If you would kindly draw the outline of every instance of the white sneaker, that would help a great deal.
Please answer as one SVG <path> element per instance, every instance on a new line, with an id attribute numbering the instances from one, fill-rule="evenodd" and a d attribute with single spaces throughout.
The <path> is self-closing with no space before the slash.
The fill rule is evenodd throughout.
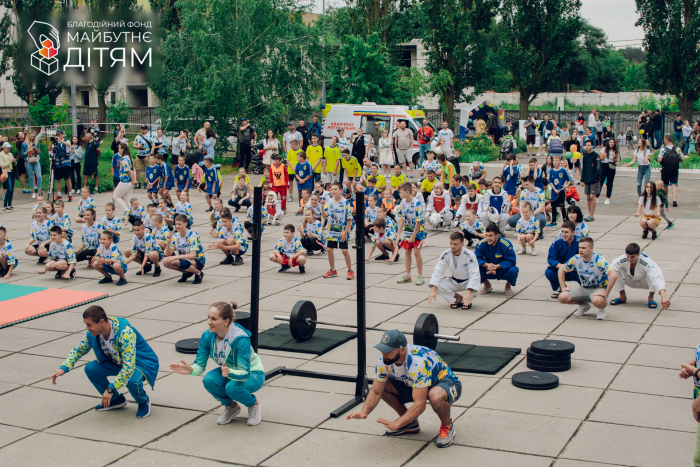
<path id="1" fill-rule="evenodd" d="M 591 308 L 591 304 L 589 303 L 585 303 L 580 305 L 579 305 L 578 309 L 573 313 L 573 316 L 579 317 L 583 315 L 585 313 Z"/>
<path id="2" fill-rule="evenodd" d="M 217 419 L 217 424 L 224 425 L 230 423 L 236 415 L 240 413 L 241 409 L 240 405 L 234 403 L 236 407 L 230 406 L 225 406 L 221 414 Z"/>
<path id="3" fill-rule="evenodd" d="M 599 198 L 596 198 L 596 204 L 599 204 Z"/>
<path id="4" fill-rule="evenodd" d="M 608 198 L 607 197 L 604 203 L 606 205 L 610 205 L 610 199 Z"/>
<path id="5" fill-rule="evenodd" d="M 526 253 L 526 249 L 524 248 L 520 248 L 517 252 L 518 255 L 522 255 Z"/>
<path id="6" fill-rule="evenodd" d="M 261 421 L 261 406 L 258 402 L 258 404 L 248 408 L 249 418 L 248 416 L 247 425 L 252 426 L 258 425 Z"/>
<path id="7" fill-rule="evenodd" d="M 34 199 L 36 198 L 36 192 L 33 192 L 31 198 Z"/>
<path id="8" fill-rule="evenodd" d="M 532 250 L 531 255 L 533 256 L 537 256 L 537 252 L 535 247 L 532 247 Z"/>
<path id="9" fill-rule="evenodd" d="M 597 320 L 604 320 L 606 317 L 606 308 L 602 309 L 599 309 L 598 313 L 596 317 Z"/>
<path id="10" fill-rule="evenodd" d="M 446 225 L 443 230 L 445 232 L 449 232 L 450 230 L 450 226 L 448 225 Z"/>
<path id="11" fill-rule="evenodd" d="M 515 228 L 510 226 L 511 225 L 507 225 L 505 229 L 507 231 L 511 231 L 515 230 Z"/>
<path id="12" fill-rule="evenodd" d="M 292 201 L 294 200 L 293 195 L 291 194 L 289 194 L 287 200 L 291 202 Z"/>

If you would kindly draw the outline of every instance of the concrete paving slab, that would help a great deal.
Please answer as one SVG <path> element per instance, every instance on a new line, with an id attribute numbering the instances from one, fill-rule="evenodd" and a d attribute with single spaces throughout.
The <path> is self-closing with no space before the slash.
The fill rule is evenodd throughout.
<path id="1" fill-rule="evenodd" d="M 5 424 L 35 430 L 42 430 L 74 417 L 86 411 L 91 411 L 100 402 L 98 397 L 93 398 L 59 392 L 28 387 L 24 387 L 0 396 L 0 404 L 4 407 L 12 407 L 12 410 L 3 411 L 1 422 Z"/>
<path id="2" fill-rule="evenodd" d="M 73 313 L 60 312 L 17 324 L 13 328 L 25 328 L 50 331 L 56 332 L 75 333 L 86 330 L 85 325 L 81 317 L 77 316 Z"/>
<path id="3" fill-rule="evenodd" d="M 146 284 L 134 282 L 129 282 L 128 275 L 126 276 L 127 280 L 127 284 L 120 286 L 116 286 L 116 283 L 99 284 L 98 281 L 102 277 L 99 273 L 95 272 L 95 276 L 94 280 L 81 283 L 72 283 L 63 288 L 67 289 L 93 292 L 106 293 L 113 297 L 125 294 L 132 297 L 131 293 L 136 293 L 136 290 L 141 289 L 148 286 Z M 146 296 L 139 298 L 148 298 Z"/>
<path id="4" fill-rule="evenodd" d="M 554 299 L 550 298 L 552 291 L 551 286 L 537 286 L 531 285 L 527 287 L 518 291 L 514 297 L 514 299 L 532 301 L 542 301 L 555 303 Z"/>
<path id="5" fill-rule="evenodd" d="M 11 426 L 4 425 L 0 425 L 0 448 L 6 446 L 33 434 L 36 432 L 34 431 L 25 429 Z M 1 457 L 1 450 L 0 455 Z"/>
<path id="6" fill-rule="evenodd" d="M 564 320 L 565 318 L 542 316 L 510 315 L 511 314 L 492 313 L 470 326 L 469 330 L 499 331 L 497 332 L 515 332 L 533 334 L 548 334 L 558 327 Z"/>
<path id="7" fill-rule="evenodd" d="M 631 365 L 625 365 L 613 382 L 610 388 L 615 390 L 654 395 L 676 397 L 686 399 L 692 399 L 693 395 L 692 383 L 678 378 L 678 370 L 672 370 Z"/>
<path id="8" fill-rule="evenodd" d="M 426 304 L 429 296 L 429 291 L 427 285 L 421 287 L 417 287 L 412 284 L 404 284 L 405 288 L 397 290 L 395 293 L 387 293 L 386 289 L 372 288 L 366 290 L 366 302 L 395 304 L 413 306 L 425 302 Z M 356 293 L 347 297 L 348 300 L 356 300 Z"/>
<path id="9" fill-rule="evenodd" d="M 3 394 L 12 391 L 21 387 L 23 387 L 21 385 L 17 384 L 0 382 L 0 394 Z"/>
<path id="10" fill-rule="evenodd" d="M 175 321 L 166 321 L 149 319 L 145 319 L 134 317 L 130 317 L 128 320 L 131 325 L 147 340 L 154 339 L 173 332 L 177 330 L 185 328 L 189 324 Z M 203 318 L 206 319 L 206 313 Z"/>
<path id="11" fill-rule="evenodd" d="M 549 336 L 548 339 L 561 340 L 573 343 L 575 346 L 575 351 L 571 356 L 573 360 L 586 360 L 621 364 L 625 363 L 636 347 L 635 343 L 622 342 L 596 339 L 590 339 L 560 335 L 555 333 Z"/>
<path id="12" fill-rule="evenodd" d="M 216 421 L 218 414 L 204 416 L 171 433 L 148 445 L 149 449 L 169 452 L 226 462 L 250 465 L 257 465 L 274 454 L 286 448 L 309 431 L 307 428 L 272 423 L 264 421 L 255 428 L 246 426 L 244 421 L 237 420 L 227 425 L 217 425 Z M 263 420 L 267 414 L 263 412 Z M 246 449 L 239 449 L 244 445 Z"/>
<path id="13" fill-rule="evenodd" d="M 478 408 L 472 408 L 454 423 L 455 429 L 460 435 L 455 440 L 455 444 L 503 451 L 507 451 L 544 456 L 555 457 L 562 451 L 581 423 L 577 420 L 537 415 L 508 412 Z"/>
<path id="14" fill-rule="evenodd" d="M 294 304 L 299 300 L 299 296 L 287 295 L 282 293 L 261 299 L 259 305 L 261 310 L 283 312 L 280 314 L 289 314 L 291 311 Z M 340 298 L 314 298 L 313 301 L 317 309 L 330 305 L 338 301 Z"/>
<path id="15" fill-rule="evenodd" d="M 646 333 L 640 343 L 689 348 L 694 348 L 698 345 L 697 338 L 697 330 L 692 328 L 673 327 L 652 325 Z"/>
<path id="16" fill-rule="evenodd" d="M 12 326 L 0 329 L 0 350 L 18 352 L 34 346 L 38 343 L 51 342 L 69 335 L 68 333 L 26 328 L 27 327 Z"/>
<path id="17" fill-rule="evenodd" d="M 544 334 L 533 334 L 476 330 L 468 329 L 458 334 L 461 338 L 460 343 L 487 346 L 493 346 L 521 348 L 523 355 L 533 341 L 545 339 L 548 335 Z"/>
<path id="18" fill-rule="evenodd" d="M 170 467 L 221 467 L 221 463 L 209 460 L 169 453 L 144 449 L 137 449 L 110 466 L 117 467 L 161 467 L 166 465 Z"/>
<path id="19" fill-rule="evenodd" d="M 441 449 L 432 443 L 406 465 L 409 467 L 426 467 L 435 465 L 435 459 L 438 458 L 441 465 L 448 467 L 460 467 L 466 465 L 510 467 L 549 467 L 552 463 L 552 459 L 550 458 L 484 449 L 453 445 L 448 449 Z"/>
<path id="20" fill-rule="evenodd" d="M 188 423 L 202 415 L 200 412 L 162 407 L 152 407 L 150 415 L 142 419 L 136 419 L 137 404 L 129 403 L 126 408 L 107 412 L 98 412 L 91 410 L 44 431 L 71 437 L 138 446 L 142 446 Z"/>
<path id="21" fill-rule="evenodd" d="M 420 450 L 425 443 L 406 439 L 390 438 L 369 435 L 328 430 L 315 430 L 261 464 L 265 466 L 276 467 L 306 466 L 304 467 L 327 466 L 329 459 L 350 459 L 359 464 L 366 465 L 377 463 L 377 459 L 382 459 L 381 464 L 389 467 L 402 465 Z"/>
<path id="22" fill-rule="evenodd" d="M 104 309 L 108 316 L 129 317 L 149 309 L 157 307 L 165 303 L 170 301 L 167 297 L 155 295 L 148 300 L 131 298 L 129 294 L 127 294 L 100 300 L 97 304 Z M 82 314 L 88 306 L 75 308 L 70 310 Z M 82 323 L 82 317 L 78 317 L 78 321 Z M 160 298 L 163 300 L 156 300 Z"/>
<path id="23" fill-rule="evenodd" d="M 507 301 L 493 311 L 496 314 L 556 317 L 564 319 L 571 316 L 570 307 L 560 304 L 555 298 L 548 301 L 539 301 L 525 300 L 519 299 L 520 295 L 516 295 L 513 299 Z"/>
<path id="24" fill-rule="evenodd" d="M 694 434 L 697 430 L 697 424 L 692 417 L 688 417 L 688 401 L 683 399 L 642 394 L 637 394 L 612 390 L 607 391 L 590 416 L 588 420 L 614 424 L 688 432 Z M 646 407 L 640 412 L 639 407 Z"/>
<path id="25" fill-rule="evenodd" d="M 556 467 L 608 467 L 616 465 L 620 464 L 606 464 L 589 462 L 572 460 L 568 459 L 558 459 L 556 462 Z"/>
<path id="26" fill-rule="evenodd" d="M 163 304 L 131 316 L 132 318 L 162 321 L 176 321 L 188 323 L 197 323 L 206 321 L 209 307 L 209 304 L 198 304 L 177 302 Z"/>
<path id="27" fill-rule="evenodd" d="M 584 360 L 572 360 L 571 369 L 567 371 L 556 373 L 559 378 L 561 384 L 576 386 L 605 389 L 620 371 L 621 365 L 609 363 L 596 362 Z M 533 371 L 526 367 L 526 361 L 524 360 L 508 375 L 511 376 L 517 373 L 527 371 Z"/>
<path id="28" fill-rule="evenodd" d="M 592 311 L 580 318 L 573 317 L 565 321 L 556 331 L 558 335 L 574 337 L 608 340 L 627 342 L 638 342 L 650 326 L 642 324 L 616 322 L 607 320 L 603 321 L 595 320 L 596 310 L 592 307 Z M 607 313 L 611 313 L 610 306 Z"/>
<path id="29" fill-rule="evenodd" d="M 697 300 L 691 297 L 687 297 L 673 296 L 669 309 L 676 310 L 694 312 L 698 312 Z"/>
<path id="30" fill-rule="evenodd" d="M 390 323 L 415 324 L 419 316 L 424 313 L 430 313 L 438 316 L 440 330 L 443 327 L 449 327 L 462 329 L 468 326 L 477 320 L 486 316 L 486 312 L 480 310 L 476 310 L 476 302 L 471 310 L 463 310 L 459 309 L 455 310 L 447 308 L 441 309 L 418 307 L 413 307 L 406 311 L 388 320 L 385 326 L 389 326 Z M 444 301 L 442 304 L 445 305 Z"/>
<path id="31" fill-rule="evenodd" d="M 56 386 L 47 378 L 55 371 L 55 369 L 48 373 L 46 377 L 31 385 L 31 387 L 51 391 L 55 391 L 91 397 L 99 397 L 100 395 L 84 373 L 84 365 L 74 369 L 56 380 Z M 123 393 L 127 393 L 126 387 L 120 390 Z M 107 380 L 112 381 L 116 378 L 111 376 Z M 85 360 L 84 364 L 90 361 Z"/>
<path id="32" fill-rule="evenodd" d="M 79 344 L 84 336 L 83 332 L 71 334 L 61 338 L 23 350 L 23 354 L 27 354 L 51 357 L 57 357 L 65 359 L 73 348 Z M 82 357 L 82 361 L 85 363 L 95 359 L 94 353 L 90 349 L 89 353 Z"/>
<path id="33" fill-rule="evenodd" d="M 679 347 L 674 347 L 653 345 L 641 344 L 636 349 L 628 361 L 629 365 L 633 365 L 672 369 L 679 369 L 681 363 L 687 363 L 694 359 L 694 351 Z"/>
<path id="34" fill-rule="evenodd" d="M 671 310 L 662 310 L 654 322 L 655 325 L 662 326 L 666 326 L 686 328 L 700 329 L 700 313 L 687 312 Z"/>
<path id="35" fill-rule="evenodd" d="M 58 370 L 64 359 L 39 356 L 17 353 L 0 359 L 0 381 L 8 383 L 23 384 L 31 384 L 46 379 Z M 75 366 L 81 366 L 90 360 L 85 360 L 79 363 Z"/>
<path id="36" fill-rule="evenodd" d="M 582 427 L 566 448 L 561 457 L 610 464 L 632 465 L 645 467 L 676 466 L 689 464 L 692 449 L 687 448 L 692 445 L 695 438 L 694 434 L 688 433 L 592 422 L 585 422 Z M 663 450 L 658 448 L 664 446 Z"/>
<path id="37" fill-rule="evenodd" d="M 531 391 L 517 388 L 513 386 L 510 380 L 502 380 L 476 403 L 476 407 L 539 415 L 568 418 L 579 420 L 585 419 L 600 397 L 603 391 L 599 389 L 561 385 L 553 390 L 541 391 Z"/>
<path id="38" fill-rule="evenodd" d="M 314 298 L 312 301 L 316 307 L 319 317 L 332 316 L 334 321 L 338 317 L 356 317 L 357 301 L 353 300 L 341 300 L 320 306 Z M 381 321 L 385 321 L 399 315 L 410 308 L 408 305 L 389 304 L 366 302 L 365 309 L 366 317 Z M 291 311 L 291 305 L 286 312 L 288 315 Z M 297 303 L 295 301 L 289 303 Z"/>
<path id="39" fill-rule="evenodd" d="M 51 453 L 51 462 L 55 465 L 95 467 L 100 467 L 111 463 L 126 455 L 134 449 L 131 447 L 108 443 L 101 443 L 80 439 L 43 433 L 39 433 L 27 437 L 0 450 L 0 464 L 16 467 L 33 467 L 39 465 L 47 465 L 47 453 Z"/>
<path id="40" fill-rule="evenodd" d="M 453 407 L 470 407 L 475 404 L 477 400 L 498 382 L 497 378 L 482 376 L 478 375 L 455 372 L 456 375 L 462 383 L 463 387 L 461 396 L 453 405 Z"/>

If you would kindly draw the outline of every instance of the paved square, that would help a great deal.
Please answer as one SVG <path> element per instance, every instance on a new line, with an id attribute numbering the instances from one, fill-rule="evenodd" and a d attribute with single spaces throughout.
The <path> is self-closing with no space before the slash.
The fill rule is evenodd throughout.
<path id="1" fill-rule="evenodd" d="M 453 447 L 438 450 L 434 442 L 440 423 L 429 405 L 419 419 L 421 432 L 397 438 L 386 437 L 377 417 L 395 420 L 395 414 L 383 401 L 366 420 L 330 419 L 329 413 L 352 398 L 353 384 L 283 375 L 269 380 L 259 392 L 263 422 L 255 428 L 245 426 L 245 410 L 227 426 L 216 425 L 221 405 L 203 389 L 202 378 L 172 374 L 167 365 L 180 360 L 192 362 L 195 356 L 176 353 L 174 343 L 182 339 L 199 337 L 206 329 L 208 305 L 216 301 L 236 301 L 244 311 L 250 308 L 251 270 L 250 251 L 243 266 L 219 265 L 221 253 L 206 249 L 205 281 L 199 285 L 177 283 L 179 275 L 166 269 L 159 278 L 127 272 L 128 286 L 98 285 L 99 275 L 81 263 L 76 280 L 68 282 L 34 274 L 35 261 L 23 253 L 28 238 L 32 200 L 15 191 L 15 212 L 0 215 L 21 264 L 9 283 L 107 292 L 111 296 L 98 302 L 111 316 L 126 317 L 148 341 L 159 358 L 160 368 L 155 389 L 145 388 L 153 403 L 149 418 L 135 419 L 136 405 L 129 395 L 126 409 L 103 413 L 92 410 L 100 398 L 82 368 L 95 356 L 88 354 L 54 386 L 48 379 L 83 336 L 82 306 L 0 330 L 0 465 L 153 466 L 211 467 L 226 464 L 275 467 L 327 465 L 581 467 L 620 466 L 675 467 L 692 463 L 696 426 L 691 414 L 692 382 L 678 379 L 679 364 L 692 361 L 699 339 L 700 219 L 678 217 L 675 229 L 661 230 L 657 241 L 641 240 L 638 220 L 633 217 L 636 188 L 634 178 L 621 172 L 614 188 L 620 195 L 611 206 L 600 205 L 590 226 L 598 250 L 610 262 L 634 241 L 663 268 L 671 301 L 670 310 L 647 308 L 646 292 L 628 289 L 628 304 L 608 308 L 606 321 L 596 321 L 594 312 L 577 319 L 571 316 L 576 306 L 563 306 L 550 297 L 552 289 L 544 276 L 548 247 L 558 233 L 550 230 L 538 246 L 539 256 L 518 256 L 520 274 L 513 298 L 503 295 L 503 282 L 495 282 L 492 294 L 477 297 L 471 310 L 452 310 L 442 298 L 428 305 L 429 288 L 415 286 L 416 266 L 412 268 L 413 283 L 397 284 L 405 263 L 388 264 L 371 260 L 366 263 L 367 325 L 410 331 L 420 313 L 435 313 L 442 332 L 460 335 L 461 343 L 519 348 L 524 352 L 494 376 L 457 373 L 464 390 L 450 411 L 457 434 Z M 320 319 L 353 325 L 356 319 L 356 282 L 346 280 L 346 264 L 335 255 L 339 278 L 322 279 L 329 263 L 326 255 L 309 256 L 305 276 L 293 270 L 280 274 L 267 257 L 282 234 L 282 226 L 267 226 L 263 237 L 260 290 L 260 331 L 275 326 L 274 315 L 288 315 L 297 300 L 313 300 Z M 559 373 L 560 387 L 549 391 L 526 391 L 512 386 L 512 375 L 527 370 L 524 353 L 534 339 L 564 339 L 576 345 L 571 371 Z M 323 355 L 261 350 L 260 356 L 267 371 L 279 366 L 346 375 L 356 375 L 357 343 L 353 340 Z M 424 255 L 424 275 L 429 277 L 440 253 L 448 247 L 447 233 L 429 231 Z M 206 204 L 201 195 L 193 192 L 195 227 L 205 245 L 210 242 Z M 367 373 L 371 378 L 379 355 L 373 347 L 383 333 L 368 330 L 366 351 Z M 109 193 L 95 196 L 99 212 L 110 199 Z M 120 250 L 131 248 L 131 233 L 123 233 Z M 698 179 L 684 178 L 684 184 L 699 188 Z M 74 217 L 76 204 L 67 203 L 66 213 Z M 283 222 L 297 224 L 299 219 L 290 214 Z M 223 181 L 229 187 L 233 178 L 228 174 Z M 145 193 L 135 193 L 144 203 Z"/>

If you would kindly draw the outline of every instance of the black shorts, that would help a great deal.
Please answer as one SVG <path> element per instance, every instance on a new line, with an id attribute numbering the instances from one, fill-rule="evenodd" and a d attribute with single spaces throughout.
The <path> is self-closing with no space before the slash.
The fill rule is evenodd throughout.
<path id="1" fill-rule="evenodd" d="M 54 170 L 54 176 L 55 180 L 60 180 L 65 179 L 69 180 L 71 175 L 72 169 L 71 167 L 59 167 Z"/>
<path id="2" fill-rule="evenodd" d="M 536 141 L 536 135 L 526 135 L 526 145 L 530 145 L 530 144 L 534 145 Z"/>
<path id="3" fill-rule="evenodd" d="M 23 175 L 27 174 L 26 165 L 25 166 L 25 161 L 22 157 L 22 159 L 19 159 L 16 165 L 15 172 L 16 178 L 18 178 Z"/>
<path id="4" fill-rule="evenodd" d="M 85 165 L 83 168 L 83 175 L 86 176 L 97 176 L 98 174 L 97 166 Z"/>
<path id="5" fill-rule="evenodd" d="M 115 176 L 113 176 L 113 185 L 116 189 L 117 185 L 120 183 L 120 178 Z"/>
<path id="6" fill-rule="evenodd" d="M 492 128 L 488 130 L 489 135 L 497 136 L 498 130 L 498 128 Z"/>
<path id="7" fill-rule="evenodd" d="M 570 158 L 571 159 L 567 159 L 568 163 L 569 170 L 573 169 L 574 168 L 579 168 L 580 170 L 580 159 L 576 159 Z"/>
<path id="8" fill-rule="evenodd" d="M 446 377 L 441 379 L 435 384 L 429 388 L 440 387 L 445 391 L 450 405 L 454 404 L 460 398 L 462 391 L 462 383 L 458 380 L 456 381 Z M 413 389 L 402 382 L 389 375 L 388 379 L 398 394 L 398 398 L 402 404 L 405 404 L 413 402 L 413 397 L 412 393 Z"/>
<path id="9" fill-rule="evenodd" d="M 342 241 L 338 242 L 333 240 L 328 240 L 327 244 L 327 248 L 330 249 L 335 249 L 348 250 L 348 241 Z"/>
<path id="10" fill-rule="evenodd" d="M 678 185 L 678 181 L 679 171 L 677 170 L 671 173 L 662 170 L 661 174 L 661 178 L 663 182 L 664 186 L 674 185 Z"/>
<path id="11" fill-rule="evenodd" d="M 77 262 L 81 262 L 83 261 L 90 260 L 97 255 L 97 250 L 95 249 L 84 249 L 79 252 L 75 254 Z"/>

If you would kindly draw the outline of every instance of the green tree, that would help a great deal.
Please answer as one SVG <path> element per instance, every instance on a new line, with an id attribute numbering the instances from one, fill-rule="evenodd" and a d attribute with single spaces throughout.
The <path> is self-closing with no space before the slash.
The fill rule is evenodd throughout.
<path id="1" fill-rule="evenodd" d="M 529 105 L 537 96 L 559 79 L 561 68 L 568 58 L 568 54 L 573 50 L 582 27 L 582 22 L 580 16 L 581 0 L 503 0 L 499 13 L 502 19 L 499 24 L 500 33 L 499 52 L 502 67 L 508 71 L 512 88 L 520 92 L 519 119 L 526 119 Z"/>
<path id="2" fill-rule="evenodd" d="M 421 39 L 427 54 L 426 70 L 433 76 L 444 74 L 433 86 L 433 94 L 439 96 L 442 108 L 447 114 L 447 121 L 453 127 L 455 115 L 454 104 L 473 99 L 474 94 L 467 94 L 466 90 L 480 81 L 485 71 L 484 64 L 487 55 L 488 37 L 492 20 L 497 12 L 498 0 L 424 0 L 421 4 L 421 16 L 422 20 Z"/>
<path id="3" fill-rule="evenodd" d="M 399 67 L 390 63 L 389 55 L 378 34 L 374 33 L 368 36 L 366 40 L 359 36 L 349 36 L 345 38 L 345 44 L 338 49 L 329 66 L 327 94 L 327 99 L 332 102 L 342 102 L 352 104 L 359 104 L 365 101 L 373 101 L 380 105 L 401 103 L 408 95 L 400 90 L 400 81 L 402 77 Z"/>
<path id="4" fill-rule="evenodd" d="M 303 22 L 302 15 L 305 11 L 293 0 L 239 0 L 235 2 L 215 2 L 204 0 L 179 0 L 175 6 L 180 9 L 181 29 L 171 32 L 164 41 L 162 48 L 162 73 L 151 82 L 151 87 L 161 101 L 160 115 L 166 128 L 199 127 L 205 120 L 210 121 L 214 130 L 219 136 L 217 143 L 220 150 L 224 148 L 229 131 L 244 115 L 263 131 L 268 128 L 278 129 L 283 125 L 284 115 L 298 115 L 309 111 L 312 91 L 321 84 L 316 74 L 316 61 L 320 55 L 317 38 Z"/>
<path id="5" fill-rule="evenodd" d="M 693 103 L 700 97 L 700 42 L 700 0 L 636 0 L 637 11 L 640 16 L 636 24 L 644 29 L 644 48 L 646 52 L 646 72 L 649 85 L 653 91 L 675 95 L 680 104 L 682 119 L 692 120 Z"/>
<path id="6" fill-rule="evenodd" d="M 107 114 L 109 122 L 116 123 L 123 123 L 127 122 L 129 114 L 133 113 L 133 111 L 125 101 L 121 100 L 114 103 L 109 103 L 108 106 Z"/>
<path id="7" fill-rule="evenodd" d="M 645 64 L 638 64 L 633 62 L 629 62 L 624 76 L 623 90 L 629 92 L 647 88 L 648 86 L 646 81 Z"/>

